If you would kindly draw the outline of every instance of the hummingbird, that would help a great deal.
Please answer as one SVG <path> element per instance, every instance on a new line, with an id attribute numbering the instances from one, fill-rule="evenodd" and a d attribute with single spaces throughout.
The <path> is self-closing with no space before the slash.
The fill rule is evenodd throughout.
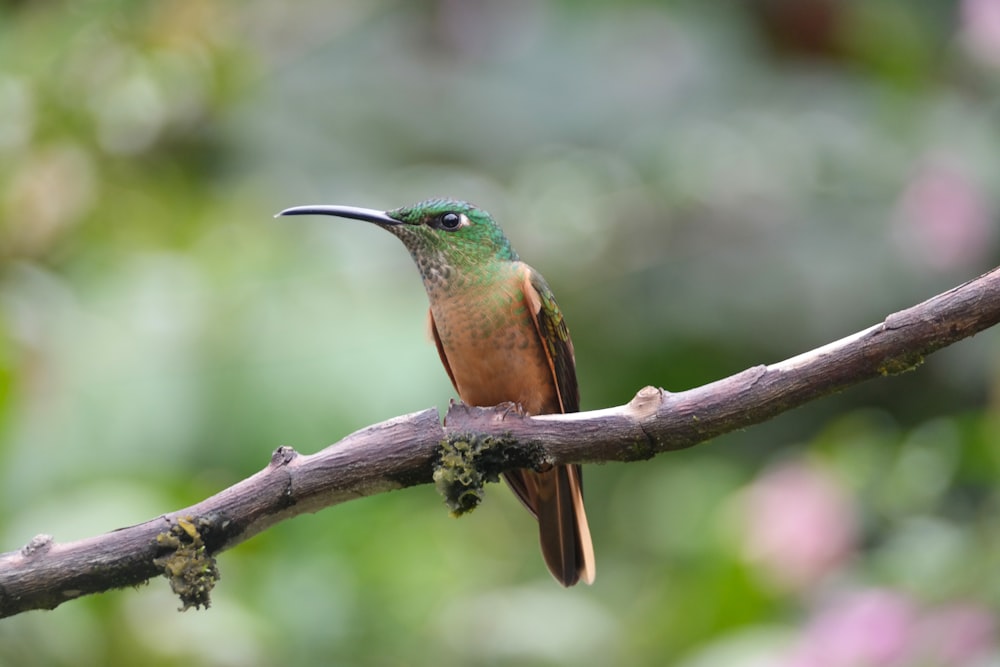
<path id="1" fill-rule="evenodd" d="M 468 405 L 487 407 L 506 402 L 516 403 L 528 414 L 568 413 L 580 410 L 573 347 L 566 324 L 549 286 L 540 273 L 522 261 L 491 214 L 465 201 L 438 198 L 387 211 L 349 206 L 325 205 L 292 207 L 278 215 L 327 215 L 370 222 L 390 232 L 403 242 L 418 267 L 429 301 L 429 329 L 442 363 L 460 399 Z M 558 465 L 545 470 L 512 470 L 502 475 L 514 494 L 538 521 L 542 557 L 555 579 L 566 588 L 581 580 L 591 585 L 595 576 L 594 554 L 583 502 L 582 475 L 580 465 Z"/>

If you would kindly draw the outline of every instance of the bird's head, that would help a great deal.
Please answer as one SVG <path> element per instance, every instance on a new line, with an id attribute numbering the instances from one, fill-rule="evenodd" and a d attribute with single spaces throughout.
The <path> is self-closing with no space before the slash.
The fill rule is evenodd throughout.
<path id="1" fill-rule="evenodd" d="M 302 206 L 286 209 L 277 215 L 328 215 L 371 222 L 389 231 L 402 240 L 415 260 L 425 280 L 442 278 L 441 273 L 456 271 L 460 274 L 474 273 L 497 262 L 514 261 L 518 258 L 503 232 L 488 212 L 467 202 L 443 198 L 437 198 L 383 212 L 373 209 L 331 205 Z"/>

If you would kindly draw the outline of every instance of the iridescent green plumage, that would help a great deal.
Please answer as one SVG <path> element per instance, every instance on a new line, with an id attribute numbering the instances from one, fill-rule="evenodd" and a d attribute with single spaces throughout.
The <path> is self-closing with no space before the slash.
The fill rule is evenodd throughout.
<path id="1" fill-rule="evenodd" d="M 412 206 L 398 208 L 387 212 L 388 216 L 405 224 L 383 226 L 403 241 L 417 265 L 425 284 L 436 287 L 445 282 L 458 289 L 471 283 L 492 280 L 496 262 L 518 261 L 518 257 L 503 232 L 488 213 L 465 202 L 448 199 L 432 199 Z M 448 212 L 467 217 L 470 224 L 454 231 L 447 231 L 434 227 L 435 221 Z"/>
<path id="2" fill-rule="evenodd" d="M 520 261 L 503 232 L 487 212 L 466 202 L 447 199 L 434 199 L 386 212 L 342 206 L 297 207 L 282 214 L 327 214 L 373 222 L 393 233 L 405 244 L 418 267 L 430 302 L 430 329 L 443 364 L 462 401 L 472 405 L 487 406 L 513 401 L 532 414 L 572 412 L 580 408 L 572 344 L 562 314 L 547 283 L 534 269 Z M 583 504 L 580 466 L 557 466 L 545 471 L 515 470 L 504 476 L 519 499 L 538 520 L 542 553 L 551 572 L 563 585 L 571 586 L 581 579 L 590 584 L 594 578 L 594 556 Z"/>

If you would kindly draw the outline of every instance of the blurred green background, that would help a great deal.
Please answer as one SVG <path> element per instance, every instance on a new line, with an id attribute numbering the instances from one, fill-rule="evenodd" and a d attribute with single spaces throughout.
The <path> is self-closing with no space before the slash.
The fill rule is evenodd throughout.
<path id="1" fill-rule="evenodd" d="M 407 253 L 391 236 L 359 223 L 270 217 L 290 204 L 337 203 L 388 209 L 435 195 L 469 199 L 495 213 L 523 258 L 546 274 L 574 332 L 584 409 L 622 404 L 647 383 L 679 391 L 819 346 L 981 273 L 1000 259 L 1000 4 L 992 0 L 748 0 L 744 2 L 276 2 L 208 0 L 8 2 L 0 9 L 0 550 L 15 550 L 42 531 L 64 541 L 93 535 L 189 505 L 261 469 L 279 444 L 310 453 L 369 423 L 432 406 L 445 407 L 453 392 L 424 331 L 425 297 Z M 597 584 L 563 591 L 544 570 L 531 520 L 505 488 L 491 486 L 484 505 L 468 518 L 452 520 L 432 487 L 420 487 L 369 498 L 289 521 L 224 554 L 211 609 L 180 614 L 164 580 L 0 621 L 1 665 L 652 665 L 713 666 L 1000 665 L 997 615 L 1000 602 L 1000 334 L 991 331 L 936 354 L 916 372 L 869 383 L 713 443 L 641 463 L 587 468 L 588 508 L 598 561 Z"/>

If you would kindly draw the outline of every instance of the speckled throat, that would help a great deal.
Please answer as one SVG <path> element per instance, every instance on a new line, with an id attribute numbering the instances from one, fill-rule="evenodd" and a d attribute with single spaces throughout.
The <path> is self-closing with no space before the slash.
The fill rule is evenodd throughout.
<path id="1" fill-rule="evenodd" d="M 417 267 L 429 295 L 433 300 L 434 296 L 464 292 L 468 289 L 493 283 L 500 279 L 503 269 L 519 259 L 517 254 L 506 242 L 503 255 L 484 254 L 480 244 L 466 242 L 458 237 L 444 238 L 421 226 L 407 225 L 386 225 L 382 227 L 397 236 L 405 245 Z"/>

